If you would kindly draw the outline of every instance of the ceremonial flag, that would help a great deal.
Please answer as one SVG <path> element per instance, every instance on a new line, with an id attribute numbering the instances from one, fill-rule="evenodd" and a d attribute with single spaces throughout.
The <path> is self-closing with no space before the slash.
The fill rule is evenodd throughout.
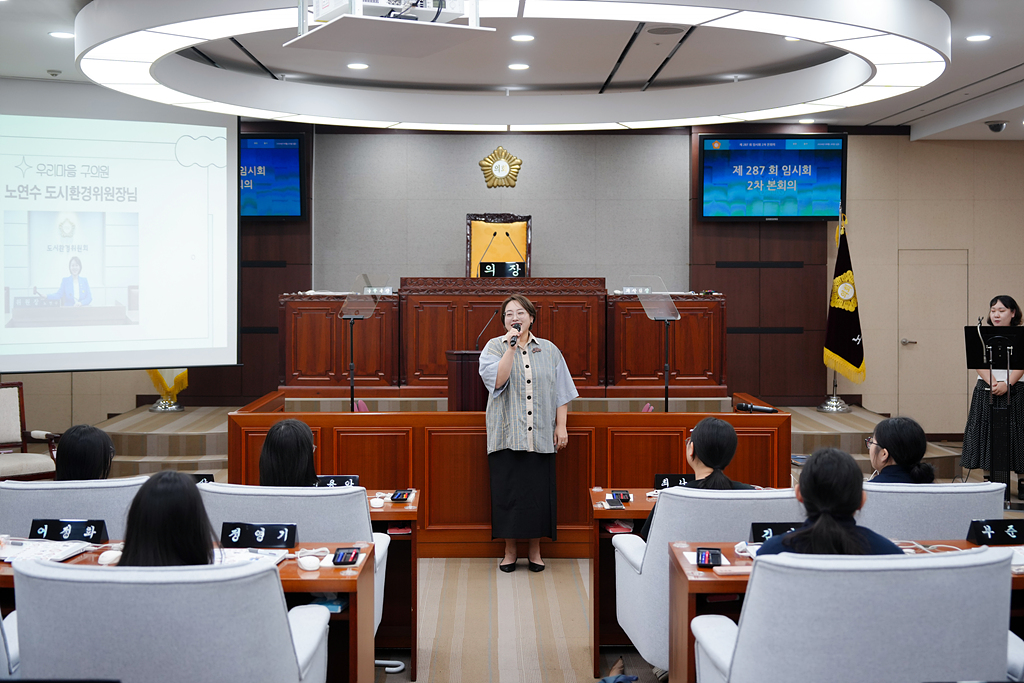
<path id="1" fill-rule="evenodd" d="M 838 251 L 829 305 L 824 352 L 824 362 L 826 366 L 833 369 L 855 383 L 863 382 L 865 378 L 865 364 L 857 295 L 846 233 L 846 215 L 841 213 L 836 235 Z"/>

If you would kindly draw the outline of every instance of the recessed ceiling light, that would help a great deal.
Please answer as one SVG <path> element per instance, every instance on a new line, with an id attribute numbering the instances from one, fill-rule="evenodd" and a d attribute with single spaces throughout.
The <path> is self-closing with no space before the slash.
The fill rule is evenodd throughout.
<path id="1" fill-rule="evenodd" d="M 517 35 L 512 35 L 511 40 L 518 42 L 529 42 L 534 40 L 534 36 L 526 34 L 521 34 Z"/>
<path id="2" fill-rule="evenodd" d="M 368 65 L 364 63 L 351 63 L 346 66 L 350 69 L 359 70 L 367 69 Z"/>
<path id="3" fill-rule="evenodd" d="M 992 37 L 984 34 L 977 34 L 979 35 L 974 35 L 966 37 L 967 42 L 982 42 L 987 41 Z"/>
<path id="4" fill-rule="evenodd" d="M 63 39 L 71 39 L 75 37 L 73 33 L 58 31 L 53 31 L 48 34 L 52 37 Z"/>
<path id="5" fill-rule="evenodd" d="M 531 68 L 526 64 L 515 63 L 509 65 L 508 68 L 512 70 L 525 70 Z"/>
<path id="6" fill-rule="evenodd" d="M 798 42 L 801 40 L 798 38 L 790 36 L 786 36 L 784 40 L 791 42 Z"/>
<path id="7" fill-rule="evenodd" d="M 816 121 L 813 119 L 801 119 L 797 122 L 800 124 L 809 125 L 807 124 L 812 124 Z"/>

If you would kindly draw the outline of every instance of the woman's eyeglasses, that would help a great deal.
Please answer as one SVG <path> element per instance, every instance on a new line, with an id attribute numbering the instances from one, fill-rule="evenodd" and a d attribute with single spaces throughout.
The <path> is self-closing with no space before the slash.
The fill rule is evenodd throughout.
<path id="1" fill-rule="evenodd" d="M 866 446 L 869 450 L 872 445 L 878 446 L 878 442 L 873 439 L 873 437 L 869 437 L 864 439 L 865 446 Z"/>

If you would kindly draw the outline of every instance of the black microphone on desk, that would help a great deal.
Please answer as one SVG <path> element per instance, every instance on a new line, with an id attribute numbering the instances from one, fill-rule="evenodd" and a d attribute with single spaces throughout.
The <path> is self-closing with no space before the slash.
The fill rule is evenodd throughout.
<path id="1" fill-rule="evenodd" d="M 510 339 L 510 347 L 516 347 L 519 337 L 518 333 L 517 335 L 513 335 Z M 517 332 L 521 332 L 521 324 L 517 322 L 516 323 L 512 323 L 511 327 L 515 329 Z"/>
<path id="2" fill-rule="evenodd" d="M 735 408 L 739 411 L 766 413 L 778 413 L 779 411 L 775 408 L 767 406 L 756 405 L 747 403 L 737 403 Z"/>
<path id="3" fill-rule="evenodd" d="M 482 277 L 481 266 L 484 257 L 497 235 L 497 231 L 494 231 L 492 237 L 484 251 L 481 256 L 478 262 L 478 277 Z"/>
<path id="4" fill-rule="evenodd" d="M 521 261 L 525 264 L 525 259 L 522 255 L 515 243 L 510 237 L 510 233 L 506 230 L 505 234 L 508 239 L 516 251 L 519 256 Z"/>
<path id="5" fill-rule="evenodd" d="M 493 319 L 497 314 L 500 310 L 500 308 L 494 311 L 489 319 L 478 335 L 475 345 L 475 350 L 479 350 L 479 342 L 483 334 L 489 326 Z"/>

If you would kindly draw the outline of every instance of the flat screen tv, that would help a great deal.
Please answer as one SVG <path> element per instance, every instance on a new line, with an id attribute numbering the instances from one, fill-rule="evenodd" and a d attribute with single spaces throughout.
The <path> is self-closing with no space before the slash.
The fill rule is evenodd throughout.
<path id="1" fill-rule="evenodd" d="M 700 200 L 700 221 L 823 221 L 839 219 L 840 208 L 845 202 L 846 180 L 847 138 L 845 134 L 808 134 L 804 135 L 703 135 L 699 136 Z"/>
<path id="2" fill-rule="evenodd" d="M 298 219 L 303 218 L 305 177 L 304 170 L 304 136 L 298 133 L 281 135 L 271 134 L 244 134 L 240 136 L 239 167 L 239 205 L 240 217 L 248 219 Z"/>

